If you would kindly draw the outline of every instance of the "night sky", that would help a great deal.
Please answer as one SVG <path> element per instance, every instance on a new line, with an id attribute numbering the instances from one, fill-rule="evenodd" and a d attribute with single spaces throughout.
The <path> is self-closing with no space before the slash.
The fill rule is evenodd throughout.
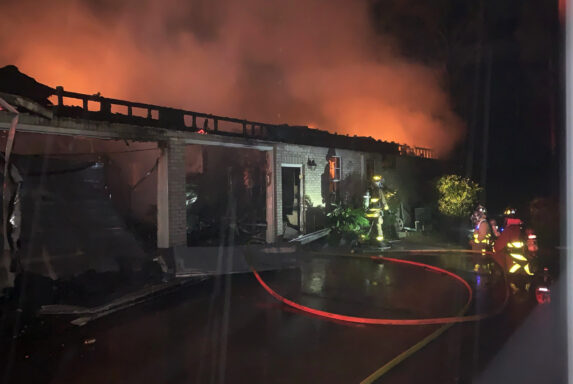
<path id="1" fill-rule="evenodd" d="M 483 183 L 482 168 L 486 166 L 486 201 L 493 210 L 502 210 L 507 204 L 525 208 L 527 202 L 538 196 L 556 196 L 560 181 L 559 158 L 562 154 L 563 116 L 563 70 L 562 33 L 557 1 L 452 1 L 440 0 L 431 2 L 376 0 L 374 18 L 381 31 L 399 36 L 403 53 L 419 60 L 443 65 L 445 86 L 451 95 L 455 110 L 467 126 L 466 139 L 459 144 L 451 157 L 452 168 Z M 487 155 L 485 163 L 483 154 L 484 142 L 487 142 Z"/>

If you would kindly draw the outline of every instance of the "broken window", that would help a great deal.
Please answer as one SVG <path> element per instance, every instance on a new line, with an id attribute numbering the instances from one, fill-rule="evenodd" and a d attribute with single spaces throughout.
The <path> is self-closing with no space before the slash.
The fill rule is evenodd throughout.
<path id="1" fill-rule="evenodd" d="M 341 180 L 341 160 L 339 156 L 333 156 L 329 158 L 329 172 L 330 180 L 333 182 L 337 182 Z"/>

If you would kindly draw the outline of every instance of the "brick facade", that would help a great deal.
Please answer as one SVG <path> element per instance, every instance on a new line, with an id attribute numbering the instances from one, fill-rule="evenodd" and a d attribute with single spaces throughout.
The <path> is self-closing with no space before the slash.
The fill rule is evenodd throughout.
<path id="1" fill-rule="evenodd" d="M 185 159 L 185 146 L 183 142 L 172 140 L 169 146 L 168 166 L 170 175 L 169 180 L 170 199 L 169 210 L 170 242 L 172 246 L 186 244 L 187 234 L 186 210 L 185 205 L 186 200 Z"/>
<path id="2" fill-rule="evenodd" d="M 324 206 L 325 203 L 324 198 L 325 193 L 323 183 L 324 178 L 327 177 L 328 161 L 327 157 L 333 154 L 341 158 L 341 180 L 356 180 L 359 184 L 364 181 L 365 174 L 363 156 L 361 152 L 351 150 L 337 149 L 331 149 L 324 147 L 320 147 L 285 144 L 277 144 L 275 148 L 275 177 L 277 233 L 280 237 L 284 232 L 282 205 L 282 176 L 281 167 L 285 165 L 294 166 L 300 166 L 301 170 L 301 196 L 308 196 L 314 206 Z M 301 222 L 302 230 L 305 231 L 305 215 L 303 211 Z M 316 167 L 313 169 L 307 165 L 309 160 L 316 162 Z"/>
<path id="3" fill-rule="evenodd" d="M 186 198 L 185 183 L 185 145 L 182 140 L 172 139 L 162 145 L 162 153 L 160 159 L 158 170 L 158 248 L 167 248 L 186 244 L 186 215 L 185 202 Z"/>
<path id="4" fill-rule="evenodd" d="M 351 195 L 360 199 L 366 187 L 368 171 L 383 174 L 390 187 L 400 190 L 402 196 L 406 202 L 415 200 L 416 193 L 420 188 L 416 180 L 412 180 L 413 170 L 418 168 L 419 159 L 409 159 L 353 150 L 280 143 L 276 143 L 271 151 L 267 150 L 267 162 L 272 165 L 268 168 L 267 193 L 267 242 L 274 242 L 277 236 L 283 236 L 285 229 L 282 206 L 282 166 L 297 167 L 301 169 L 301 197 L 309 197 L 313 207 L 324 207 L 329 184 L 328 157 L 334 155 L 339 156 L 341 160 L 341 179 L 338 184 L 340 198 Z M 158 172 L 158 224 L 162 222 L 168 225 L 167 235 L 161 235 L 161 225 L 158 225 L 158 248 L 167 248 L 186 244 L 185 173 L 185 145 L 176 139 L 172 139 L 162 146 L 162 155 Z M 306 208 L 303 204 L 301 215 L 301 229 L 303 233 L 313 230 L 312 222 L 306 223 Z M 396 167 L 403 163 L 415 163 L 412 167 Z M 315 166 L 308 166 L 309 161 L 314 162 Z M 354 204 L 361 204 L 356 199 Z M 159 207 L 169 207 L 165 210 Z M 423 174 L 418 177 L 424 179 Z"/>

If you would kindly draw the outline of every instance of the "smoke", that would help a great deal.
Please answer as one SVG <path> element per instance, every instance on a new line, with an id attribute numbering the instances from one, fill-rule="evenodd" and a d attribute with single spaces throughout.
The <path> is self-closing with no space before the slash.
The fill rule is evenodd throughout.
<path id="1" fill-rule="evenodd" d="M 61 85 L 70 90 L 169 106 L 274 123 L 302 124 L 344 134 L 366 136 L 418 146 L 431 147 L 442 153 L 451 149 L 462 133 L 462 125 L 451 109 L 447 95 L 442 88 L 439 71 L 405 59 L 397 54 L 391 37 L 375 35 L 366 1 L 318 0 L 294 0 L 282 2 L 259 0 L 91 0 L 55 0 L 49 1 L 19 0 L 0 5 L 2 12 L 0 27 L 0 65 L 15 64 L 24 72 L 51 86 Z"/>

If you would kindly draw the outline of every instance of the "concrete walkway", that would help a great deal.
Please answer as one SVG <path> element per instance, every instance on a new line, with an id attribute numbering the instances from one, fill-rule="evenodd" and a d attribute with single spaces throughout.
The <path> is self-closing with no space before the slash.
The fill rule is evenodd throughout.
<path id="1" fill-rule="evenodd" d="M 227 246 L 213 247 L 183 247 L 175 248 L 174 252 L 175 266 L 175 275 L 178 277 L 233 274 L 242 273 L 249 273 L 251 269 L 246 259 L 250 257 L 252 262 L 256 262 L 256 268 L 260 271 L 283 269 L 291 267 L 293 258 L 297 248 L 289 243 L 288 245 L 268 246 L 259 245 L 245 246 L 237 246 L 231 247 Z M 283 257 L 271 257 L 280 253 Z"/>

